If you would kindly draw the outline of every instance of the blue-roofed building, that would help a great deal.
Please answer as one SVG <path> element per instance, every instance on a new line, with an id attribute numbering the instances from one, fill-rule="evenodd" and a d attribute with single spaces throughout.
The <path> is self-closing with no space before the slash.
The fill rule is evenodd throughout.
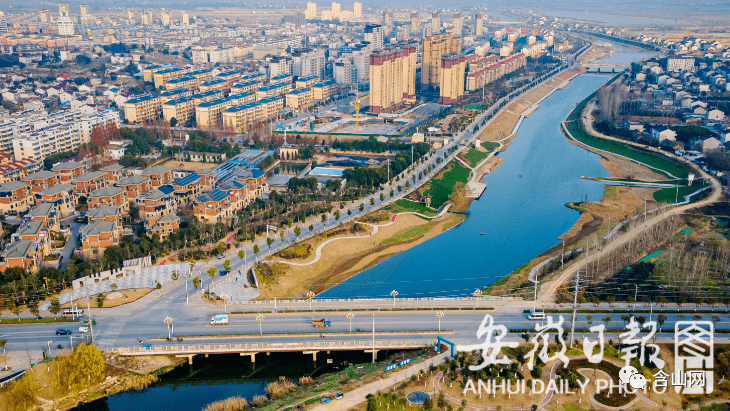
<path id="1" fill-rule="evenodd" d="M 174 214 L 178 205 L 178 198 L 175 194 L 175 189 L 170 185 L 163 185 L 158 188 L 145 194 L 137 199 L 140 217 L 145 219 L 145 227 L 148 229 L 156 225 L 159 218 L 165 215 Z"/>
<path id="2" fill-rule="evenodd" d="M 194 204 L 194 214 L 199 220 L 213 223 L 226 221 L 235 216 L 236 212 L 250 203 L 249 192 L 249 187 L 245 184 L 235 181 L 227 181 L 220 184 L 210 192 L 203 193 L 196 197 Z"/>
<path id="3" fill-rule="evenodd" d="M 201 179 L 199 175 L 194 172 L 182 177 L 173 180 L 172 186 L 179 201 L 184 202 L 189 201 L 199 194 L 202 189 Z"/>

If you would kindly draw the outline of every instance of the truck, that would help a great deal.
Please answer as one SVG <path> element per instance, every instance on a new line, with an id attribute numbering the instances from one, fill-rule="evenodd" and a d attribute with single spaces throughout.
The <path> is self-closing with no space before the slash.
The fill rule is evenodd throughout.
<path id="1" fill-rule="evenodd" d="M 331 323 L 329 319 L 323 318 L 315 318 L 317 319 L 312 319 L 312 324 L 315 328 L 330 327 Z"/>
<path id="2" fill-rule="evenodd" d="M 226 314 L 221 314 L 211 317 L 210 322 L 211 325 L 227 325 L 228 323 L 228 315 Z"/>

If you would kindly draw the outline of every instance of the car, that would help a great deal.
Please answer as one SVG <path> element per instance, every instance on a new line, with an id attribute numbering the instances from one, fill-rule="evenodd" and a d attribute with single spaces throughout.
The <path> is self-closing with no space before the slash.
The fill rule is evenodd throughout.
<path id="1" fill-rule="evenodd" d="M 335 399 L 338 400 L 343 398 L 343 392 L 337 392 L 335 396 Z"/>
<path id="2" fill-rule="evenodd" d="M 59 230 L 61 233 L 65 233 L 69 232 L 69 229 L 67 228 L 62 228 Z"/>
<path id="3" fill-rule="evenodd" d="M 86 333 L 90 332 L 90 328 L 87 326 L 80 326 L 79 328 L 79 332 L 82 333 Z"/>
<path id="4" fill-rule="evenodd" d="M 72 333 L 72 331 L 64 328 L 60 328 L 56 330 L 56 335 L 71 335 Z"/>
<path id="5" fill-rule="evenodd" d="M 229 273 L 229 271 L 223 270 L 221 270 L 219 274 L 221 275 L 219 276 L 223 276 Z"/>
<path id="6" fill-rule="evenodd" d="M 222 254 L 218 254 L 216 257 L 216 258 L 221 259 L 225 258 L 226 257 Z"/>
<path id="7" fill-rule="evenodd" d="M 324 397 L 323 398 L 322 397 L 320 401 L 322 404 L 326 404 L 332 401 L 328 398 Z"/>

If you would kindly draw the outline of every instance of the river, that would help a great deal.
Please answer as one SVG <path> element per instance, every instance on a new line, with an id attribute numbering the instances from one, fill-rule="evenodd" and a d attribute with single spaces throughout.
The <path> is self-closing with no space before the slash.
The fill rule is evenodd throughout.
<path id="1" fill-rule="evenodd" d="M 581 176 L 610 176 L 598 162 L 599 156 L 568 143 L 558 126 L 577 104 L 609 80 L 609 75 L 586 75 L 577 76 L 566 89 L 557 91 L 543 101 L 540 108 L 524 121 L 508 149 L 500 155 L 505 161 L 496 171 L 482 180 L 488 186 L 481 198 L 470 205 L 467 219 L 459 226 L 386 260 L 324 292 L 322 298 L 387 297 L 392 290 L 398 291 L 400 297 L 423 297 L 466 296 L 508 274 L 521 265 L 559 243 L 558 236 L 566 232 L 577 220 L 579 213 L 566 207 L 565 203 L 587 199 L 594 201 L 602 197 L 603 185 L 594 181 L 580 179 Z M 628 50 L 615 52 L 609 58 L 612 63 L 626 64 L 650 55 Z"/>

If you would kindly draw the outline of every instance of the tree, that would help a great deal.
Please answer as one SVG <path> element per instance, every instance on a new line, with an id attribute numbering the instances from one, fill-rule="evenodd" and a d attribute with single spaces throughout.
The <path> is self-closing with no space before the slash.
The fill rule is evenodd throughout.
<path id="1" fill-rule="evenodd" d="M 216 268 L 212 267 L 208 270 L 209 277 L 213 278 L 215 275 L 217 271 Z"/>
<path id="2" fill-rule="evenodd" d="M 225 245 L 221 242 L 222 243 L 218 243 L 217 248 L 218 253 L 221 254 L 225 251 Z"/>
<path id="3" fill-rule="evenodd" d="M 34 317 L 38 317 L 39 315 L 39 310 L 38 301 L 34 300 L 27 302 L 27 306 L 29 310 Z"/>
<path id="4" fill-rule="evenodd" d="M 593 316 L 591 315 L 587 315 L 586 317 L 589 328 L 590 327 L 593 321 Z"/>
<path id="5" fill-rule="evenodd" d="M 110 286 L 110 290 L 111 288 L 112 292 L 115 292 L 118 288 L 118 286 L 114 283 L 113 282 Z"/>
<path id="6" fill-rule="evenodd" d="M 237 254 L 240 260 L 244 260 L 245 255 L 245 251 L 243 250 L 239 250 Z"/>
<path id="7" fill-rule="evenodd" d="M 348 216 L 351 216 L 352 214 L 352 213 L 351 209 L 348 209 L 347 212 Z"/>
<path id="8" fill-rule="evenodd" d="M 198 277 L 194 277 L 192 281 L 193 286 L 196 291 L 197 291 L 200 285 L 200 279 Z"/>
<path id="9" fill-rule="evenodd" d="M 667 318 L 667 316 L 663 314 L 659 314 L 657 317 L 657 322 L 659 325 L 660 331 Z"/>
<path id="10" fill-rule="evenodd" d="M 438 398 L 437 401 L 437 406 L 442 409 L 446 406 L 446 402 L 445 397 L 443 393 L 441 393 Z"/>
<path id="11" fill-rule="evenodd" d="M 281 232 L 280 230 L 280 237 L 282 242 L 286 241 L 285 240 L 285 233 L 283 229 L 282 230 Z"/>
<path id="12" fill-rule="evenodd" d="M 82 65 L 87 65 L 91 63 L 91 58 L 85 55 L 80 54 L 76 56 L 75 60 L 77 64 Z"/>
<path id="13" fill-rule="evenodd" d="M 50 305 L 49 310 L 54 316 L 56 316 L 60 313 L 61 309 L 60 302 L 58 298 L 53 298 Z"/>
<path id="14" fill-rule="evenodd" d="M 99 308 L 103 308 L 105 297 L 103 293 L 100 293 L 97 297 L 97 307 Z M 159 289 L 161 288 L 161 284 L 159 282 L 157 288 Z"/>
<path id="15" fill-rule="evenodd" d="M 339 220 L 341 215 L 340 214 L 339 210 L 337 211 L 335 211 L 334 216 L 335 216 L 335 220 Z"/>
<path id="16" fill-rule="evenodd" d="M 313 231 L 314 227 L 313 224 L 310 224 L 308 228 L 309 228 L 310 232 Z"/>
<path id="17" fill-rule="evenodd" d="M 295 236 L 298 240 L 298 237 L 301 233 L 301 228 L 299 227 L 295 227 L 294 230 Z"/>
<path id="18" fill-rule="evenodd" d="M 267 237 L 266 242 L 270 251 L 271 248 L 271 244 L 272 245 L 274 241 L 272 238 L 268 238 Z"/>
<path id="19" fill-rule="evenodd" d="M 381 191 L 379 198 L 380 196 L 380 200 L 381 202 L 384 201 L 385 197 L 383 193 Z"/>
<path id="20" fill-rule="evenodd" d="M 364 205 L 365 204 L 361 203 L 358 208 L 361 213 L 364 209 Z"/>
<path id="21" fill-rule="evenodd" d="M 368 394 L 367 399 L 367 404 L 366 411 L 376 411 L 377 409 L 377 401 L 375 397 L 371 394 Z"/>
<path id="22" fill-rule="evenodd" d="M 326 214 L 322 214 L 321 219 L 322 223 L 326 223 L 327 219 L 327 215 Z"/>
<path id="23" fill-rule="evenodd" d="M 371 197 L 370 200 L 370 205 L 374 205 L 375 203 L 375 201 L 373 197 Z"/>
<path id="24" fill-rule="evenodd" d="M 259 246 L 256 243 L 253 247 L 253 251 L 256 256 L 260 250 Z"/>
<path id="25" fill-rule="evenodd" d="M 177 270 L 173 270 L 171 274 L 171 277 L 172 281 L 177 281 L 179 278 L 179 272 Z"/>
<path id="26" fill-rule="evenodd" d="M 5 403 L 9 406 L 8 410 L 16 410 L 20 411 L 29 409 L 36 406 L 39 389 L 32 376 L 28 373 L 18 380 L 10 384 L 5 396 Z"/>
<path id="27" fill-rule="evenodd" d="M 173 116 L 170 120 L 170 127 L 174 127 L 178 124 L 178 120 L 174 117 Z"/>
<path id="28" fill-rule="evenodd" d="M 605 323 L 606 324 L 606 328 L 608 328 L 608 326 L 611 322 L 612 320 L 610 316 L 607 316 L 603 318 L 603 320 Z"/>
<path id="29" fill-rule="evenodd" d="M 424 400 L 423 406 L 424 410 L 432 410 L 434 405 L 433 402 L 433 400 L 429 397 Z"/>
<path id="30" fill-rule="evenodd" d="M 225 260 L 223 264 L 223 268 L 227 271 L 230 271 L 230 260 Z"/>

